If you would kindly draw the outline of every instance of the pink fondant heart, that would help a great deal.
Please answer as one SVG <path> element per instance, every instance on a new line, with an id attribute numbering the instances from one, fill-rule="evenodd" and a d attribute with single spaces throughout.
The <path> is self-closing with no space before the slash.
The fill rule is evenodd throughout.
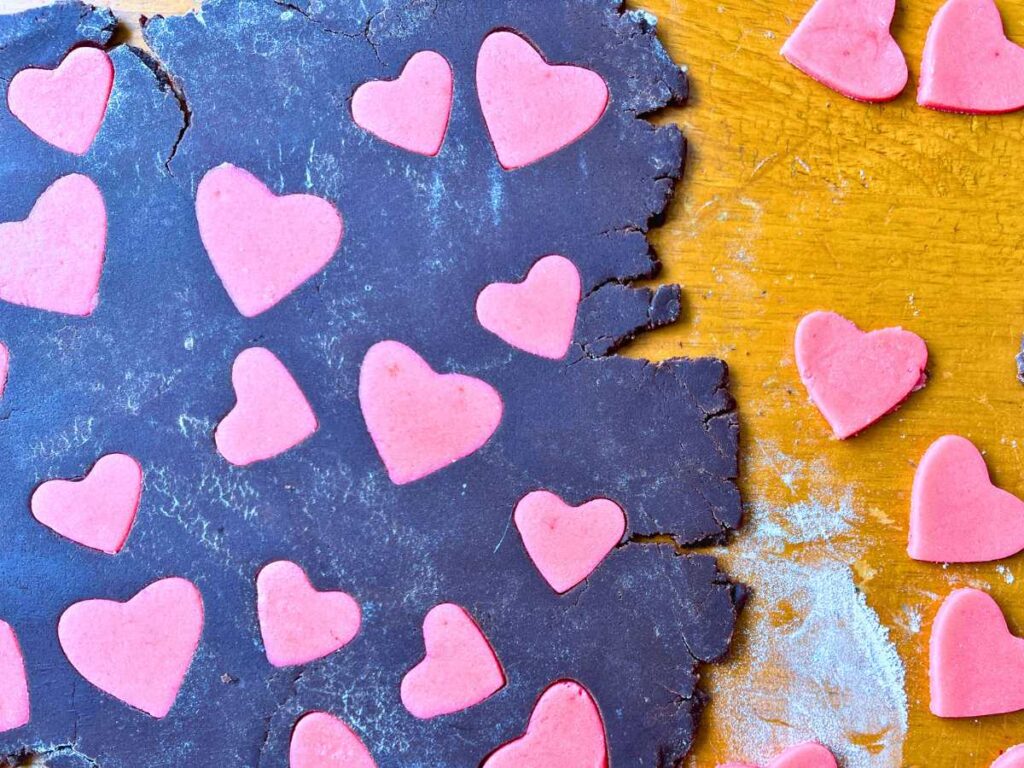
<path id="1" fill-rule="evenodd" d="M 1024 107 L 1024 49 L 1006 39 L 998 8 L 993 0 L 949 0 L 935 16 L 928 33 L 924 50 L 917 100 L 923 106 L 948 111 L 985 114 L 1010 112 Z"/>
<path id="2" fill-rule="evenodd" d="M 23 655 L 13 627 L 0 620 L 0 733 L 26 725 L 30 719 L 30 704 L 28 684 Z"/>
<path id="3" fill-rule="evenodd" d="M 25 221 L 0 223 L 0 300 L 33 308 L 78 316 L 89 316 L 97 305 L 106 241 L 107 218 L 102 193 L 87 176 L 72 174 L 59 179 L 41 194 Z"/>
<path id="4" fill-rule="evenodd" d="M 998 759 L 992 764 L 991 768 L 1024 768 L 1024 743 L 1009 749 Z"/>
<path id="5" fill-rule="evenodd" d="M 256 347 L 245 350 L 236 357 L 232 370 L 232 382 L 237 400 L 236 405 L 216 427 L 214 438 L 218 450 L 230 463 L 241 466 L 272 458 L 298 445 L 315 433 L 318 428 L 317 418 L 304 394 L 291 374 L 279 359 L 267 349 Z"/>
<path id="6" fill-rule="evenodd" d="M 782 55 L 795 67 L 832 89 L 850 98 L 870 102 L 886 101 L 896 97 L 905 87 L 908 77 L 908 68 L 903 53 L 889 32 L 895 9 L 895 0 L 818 0 L 783 46 Z"/>
<path id="7" fill-rule="evenodd" d="M 11 81 L 8 91 L 8 105 L 11 112 L 34 133 L 45 141 L 75 155 L 83 155 L 88 151 L 100 129 L 105 115 L 114 79 L 114 66 L 106 52 L 98 48 L 82 47 L 70 52 L 55 70 L 26 69 L 17 73 Z"/>
<path id="8" fill-rule="evenodd" d="M 276 561 L 265 566 L 257 575 L 258 610 L 261 633 L 268 660 L 277 667 L 305 664 L 333 653 L 348 644 L 359 632 L 361 621 L 361 608 L 353 598 L 344 592 L 321 592 L 316 590 L 301 567 L 289 561 Z"/>
<path id="9" fill-rule="evenodd" d="M 307 194 L 277 196 L 250 172 L 229 164 L 223 164 L 206 173 L 197 190 L 196 211 L 201 237 L 216 272 L 239 312 L 246 317 L 254 317 L 272 308 L 327 265 L 339 247 L 343 233 L 343 222 L 335 207 L 329 201 Z"/>
<path id="10" fill-rule="evenodd" d="M 295 725 L 290 744 L 289 768 L 376 768 L 375 762 L 365 745 L 349 726 L 334 716 L 323 712 L 311 712 L 302 716 Z"/>
<path id="11" fill-rule="evenodd" d="M 975 589 L 960 589 L 953 592 L 941 606 L 932 629 L 930 645 L 931 712 L 937 716 L 951 718 L 975 717 L 1024 710 L 1024 639 L 1013 636 L 997 603 L 987 594 Z"/>
<path id="12" fill-rule="evenodd" d="M 538 356 L 557 360 L 563 358 L 571 346 L 581 292 L 581 279 L 578 271 L 571 261 L 562 256 L 552 255 L 540 259 L 531 269 L 522 283 L 495 283 L 488 286 L 479 295 L 476 305 L 477 317 L 482 326 L 512 346 Z"/>
<path id="13" fill-rule="evenodd" d="M 411 57 L 399 77 L 392 81 L 371 81 L 363 84 L 355 92 L 352 99 L 352 113 L 356 124 L 385 141 L 406 150 L 427 156 L 436 156 L 441 150 L 449 122 L 453 97 L 453 77 L 451 67 L 444 57 L 434 51 L 421 51 Z"/>
<path id="14" fill-rule="evenodd" d="M 562 681 L 554 684 L 544 691 L 531 714 L 525 735 L 499 748 L 486 758 L 481 768 L 608 768 L 608 760 L 605 730 L 598 707 L 587 690 L 574 681 Z"/>
<path id="15" fill-rule="evenodd" d="M 114 555 L 123 548 L 136 517 L 141 500 L 143 475 L 141 466 L 133 457 L 123 454 L 109 454 L 99 459 L 84 478 L 77 480 L 51 480 L 40 485 L 32 495 L 30 506 L 32 514 L 39 522 L 65 537 L 87 547 Z"/>
<path id="16" fill-rule="evenodd" d="M 898 327 L 865 333 L 840 315 L 829 312 L 813 312 L 802 319 L 797 329 L 795 346 L 797 367 L 812 400 L 827 420 L 838 438 L 844 439 L 864 429 L 895 408 L 913 391 L 923 386 L 928 355 L 925 343 L 916 335 Z"/>
<path id="17" fill-rule="evenodd" d="M 153 583 L 125 603 L 97 599 L 75 603 L 65 610 L 58 623 L 58 635 L 61 647 L 70 662 L 83 677 L 95 686 L 118 699 L 157 718 L 165 717 L 172 707 L 198 647 L 203 625 L 203 601 L 198 589 L 190 582 L 180 578 L 168 578 Z"/>
<path id="18" fill-rule="evenodd" d="M 507 170 L 522 168 L 538 161 L 577 141 L 600 121 L 609 103 L 609 90 L 603 78 L 591 70 L 576 66 L 551 66 L 528 41 L 511 31 L 495 31 L 485 39 L 479 52 L 476 75 L 478 93 L 484 117 L 500 163 Z"/>
<path id="19" fill-rule="evenodd" d="M 397 341 L 384 341 L 375 345 L 367 352 L 361 367 L 359 387 L 360 406 L 370 435 L 394 484 L 405 484 L 421 479 L 475 452 L 487 442 L 501 421 L 503 407 L 500 395 L 486 382 L 462 374 L 437 374 L 415 351 Z"/>
<path id="20" fill-rule="evenodd" d="M 535 491 L 525 496 L 515 507 L 514 520 L 529 555 L 541 574 L 553 589 L 560 594 L 567 592 L 587 578 L 621 540 L 626 528 L 626 519 L 623 510 L 613 501 L 606 499 L 595 499 L 577 507 L 570 506 L 555 494 L 547 491 Z"/>
<path id="21" fill-rule="evenodd" d="M 10 358 L 8 348 L 0 341 L 0 398 L 2 398 L 6 387 L 9 371 L 9 362 Z"/>
<path id="22" fill-rule="evenodd" d="M 401 699 L 407 710 L 417 718 L 426 719 L 460 711 L 479 704 L 505 686 L 505 677 L 501 666 L 488 640 L 467 611 L 455 604 L 442 604 L 429 611 L 424 620 L 423 631 L 426 652 L 423 660 L 406 674 L 401 683 Z"/>
<path id="23" fill-rule="evenodd" d="M 837 768 L 836 760 L 829 750 L 815 742 L 807 742 L 788 748 L 768 764 L 767 768 Z M 729 763 L 718 766 L 720 768 L 757 768 L 745 763 Z"/>

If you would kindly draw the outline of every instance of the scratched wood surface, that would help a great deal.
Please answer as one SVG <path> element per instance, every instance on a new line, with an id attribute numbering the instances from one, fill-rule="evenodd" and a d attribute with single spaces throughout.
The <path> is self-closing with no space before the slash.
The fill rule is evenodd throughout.
<path id="1" fill-rule="evenodd" d="M 832 93 L 790 68 L 777 53 L 782 42 L 810 4 L 810 0 L 644 0 L 643 6 L 660 17 L 660 31 L 674 57 L 690 66 L 694 97 L 689 105 L 659 118 L 679 122 L 692 142 L 688 176 L 654 242 L 665 263 L 664 279 L 684 284 L 688 303 L 684 323 L 641 339 L 630 352 L 656 358 L 678 355 L 718 355 L 729 361 L 743 419 L 746 500 L 762 515 L 780 515 L 803 498 L 851 495 L 856 536 L 868 544 L 851 565 L 859 588 L 887 627 L 905 665 L 910 718 L 901 764 L 931 768 L 987 766 L 1002 749 L 1024 740 L 1024 714 L 972 721 L 941 721 L 927 713 L 927 637 L 939 601 L 956 585 L 989 588 L 1006 609 L 1012 628 L 1024 631 L 1024 603 L 1012 581 L 1024 578 L 1024 561 L 1017 557 L 996 565 L 936 567 L 912 562 L 905 555 L 907 508 L 914 465 L 932 439 L 948 432 L 964 434 L 985 451 L 996 482 L 1024 495 L 1021 442 L 1024 387 L 1015 381 L 1013 360 L 1024 326 L 1024 181 L 1024 115 L 970 117 L 939 114 L 915 107 L 913 93 L 927 26 L 942 0 L 901 3 L 893 30 L 911 62 L 912 84 L 900 99 L 883 107 L 857 104 Z M 866 328 L 901 324 L 926 338 L 931 352 L 930 383 L 894 415 L 850 442 L 837 443 L 808 402 L 795 372 L 791 348 L 794 326 L 803 313 L 820 308 L 839 310 Z M 735 681 L 755 679 L 770 687 L 786 678 L 786 669 L 754 670 L 742 632 L 732 659 L 709 672 L 704 683 L 714 698 L 690 765 L 705 768 L 729 758 L 752 758 L 744 731 L 723 714 L 723 696 L 743 696 Z M 192 0 L 117 0 L 132 37 L 140 14 L 183 12 Z M 782 633 L 801 621 L 755 596 L 742 626 L 764 619 Z M 1003 0 L 1002 8 L 1010 37 L 1024 42 L 1024 0 Z M 748 539 L 742 535 L 719 555 L 758 588 L 759 570 L 738 563 Z M 807 722 L 776 723 L 781 745 L 807 737 Z M 860 733 L 852 725 L 847 738 L 870 749 L 892 735 Z M 767 457 L 828 470 L 797 476 Z M 39 0 L 1 0 L 5 11 L 37 4 Z M 920 629 L 906 618 L 920 614 Z"/>

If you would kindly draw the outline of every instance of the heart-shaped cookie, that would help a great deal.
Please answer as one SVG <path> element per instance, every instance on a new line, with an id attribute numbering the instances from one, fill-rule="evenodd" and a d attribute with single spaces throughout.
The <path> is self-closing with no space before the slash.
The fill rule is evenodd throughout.
<path id="1" fill-rule="evenodd" d="M 179 578 L 168 578 L 152 583 L 125 603 L 96 599 L 75 603 L 65 610 L 58 623 L 58 639 L 67 659 L 83 677 L 98 688 L 120 700 L 157 718 L 165 717 L 173 705 L 199 644 L 203 626 L 203 602 L 199 590 L 189 581 Z"/>
<path id="2" fill-rule="evenodd" d="M 360 405 L 370 435 L 392 481 L 397 484 L 406 484 L 423 478 L 475 452 L 487 442 L 501 421 L 503 406 L 500 395 L 487 382 L 461 374 L 438 374 L 415 351 L 397 341 L 384 341 L 376 344 L 368 351 L 361 366 L 359 386 Z"/>
<path id="3" fill-rule="evenodd" d="M 65 537 L 84 546 L 110 554 L 116 554 L 123 548 L 136 517 L 141 500 L 143 475 L 142 468 L 133 457 L 123 454 L 109 454 L 100 458 L 83 478 L 76 480 L 51 480 L 40 485 L 32 495 L 30 505 L 32 514 L 39 522 Z"/>
<path id="4" fill-rule="evenodd" d="M 10 357 L 8 348 L 0 341 L 0 398 L 2 398 L 5 390 L 8 378 Z"/>
<path id="5" fill-rule="evenodd" d="M 28 684 L 23 655 L 14 630 L 10 625 L 0 620 L 0 733 L 26 725 L 30 719 L 30 701 Z"/>
<path id="6" fill-rule="evenodd" d="M 813 312 L 804 317 L 798 326 L 795 344 L 796 360 L 801 378 L 812 400 L 832 427 L 837 438 L 844 439 L 859 432 L 896 408 L 910 393 L 923 386 L 928 356 L 926 345 L 920 337 L 898 327 L 863 333 L 850 321 L 833 312 Z"/>
<path id="7" fill-rule="evenodd" d="M 342 217 L 330 202 L 309 194 L 276 195 L 248 171 L 225 163 L 207 172 L 198 186 L 196 201 L 196 213 L 202 240 L 216 272 L 237 309 L 244 317 L 254 317 L 272 308 L 327 265 L 339 247 L 343 233 Z"/>
<path id="8" fill-rule="evenodd" d="M 577 141 L 600 121 L 609 103 L 608 86 L 600 75 L 581 66 L 550 65 L 529 42 L 513 32 L 501 30 L 491 33 L 484 41 L 479 52 L 476 73 L 477 89 L 485 121 L 500 164 L 509 171 L 533 164 Z"/>
<path id="9" fill-rule="evenodd" d="M 786 749 L 768 764 L 767 768 L 837 768 L 836 760 L 830 751 L 824 747 L 814 742 L 806 742 Z M 744 763 L 726 763 L 717 768 L 755 768 L 757 767 Z"/>
<path id="10" fill-rule="evenodd" d="M 289 768 L 376 768 L 376 764 L 366 746 L 350 727 L 336 717 L 324 712 L 311 712 L 302 716 L 294 727 L 290 743 Z"/>
<path id="11" fill-rule="evenodd" d="M 486 287 L 479 295 L 476 304 L 476 314 L 481 325 L 512 346 L 538 356 L 556 360 L 564 358 L 572 343 L 581 293 L 581 277 L 575 265 L 563 256 L 551 255 L 540 259 L 529 271 L 522 283 L 495 283 Z"/>
<path id="12" fill-rule="evenodd" d="M 991 768 L 1024 768 L 1024 743 L 1009 749 L 1004 753 L 992 764 Z"/>
<path id="13" fill-rule="evenodd" d="M 89 316 L 97 305 L 106 244 L 107 222 L 106 210 L 101 192 L 87 176 L 72 174 L 57 180 L 41 194 L 25 221 L 0 223 L 0 300 L 27 307 L 78 316 Z"/>
<path id="14" fill-rule="evenodd" d="M 453 102 L 453 74 L 448 61 L 438 53 L 431 51 L 420 51 L 412 56 L 397 79 L 390 81 L 371 81 L 363 84 L 355 92 L 352 99 L 352 112 L 355 123 L 372 134 L 397 147 L 426 156 L 435 156 L 440 152 L 448 127 Z"/>

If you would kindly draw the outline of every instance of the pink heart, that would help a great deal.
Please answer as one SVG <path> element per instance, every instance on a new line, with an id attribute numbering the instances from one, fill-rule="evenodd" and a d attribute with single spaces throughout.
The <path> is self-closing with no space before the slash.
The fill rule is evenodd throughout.
<path id="1" fill-rule="evenodd" d="M 120 700 L 157 718 L 165 717 L 173 705 L 199 644 L 203 626 L 203 602 L 199 590 L 189 581 L 179 578 L 168 578 L 153 583 L 125 603 L 96 599 L 75 603 L 63 612 L 58 625 L 59 641 L 69 661 L 83 677 L 98 688 Z"/>
<path id="2" fill-rule="evenodd" d="M 897 327 L 865 333 L 848 320 L 833 312 L 813 312 L 802 319 L 797 329 L 795 346 L 797 367 L 812 400 L 824 416 L 839 439 L 844 439 L 864 429 L 895 408 L 912 392 L 924 385 L 928 353 L 924 342 L 916 335 Z"/>
<path id="3" fill-rule="evenodd" d="M 376 764 L 366 746 L 350 727 L 337 718 L 323 712 L 311 712 L 302 716 L 295 725 L 291 738 L 289 762 L 290 768 L 376 768 Z"/>
<path id="4" fill-rule="evenodd" d="M 525 735 L 499 748 L 486 758 L 481 768 L 608 768 L 608 759 L 605 731 L 600 712 L 589 692 L 575 681 L 561 681 L 552 685 L 544 691 L 531 714 Z"/>
<path id="5" fill-rule="evenodd" d="M 476 72 L 477 88 L 484 117 L 500 163 L 507 170 L 522 168 L 543 159 L 578 140 L 599 122 L 609 104 L 609 90 L 603 78 L 591 70 L 576 66 L 551 66 L 527 40 L 510 31 L 495 31 L 484 40 L 479 53 Z"/>
<path id="6" fill-rule="evenodd" d="M 886 101 L 894 98 L 905 88 L 908 77 L 908 66 L 900 48 L 889 32 L 895 9 L 895 0 L 818 0 L 783 46 L 781 53 L 793 66 L 832 89 L 850 98 L 868 102 Z"/>
<path id="7" fill-rule="evenodd" d="M 540 259 L 531 269 L 522 283 L 495 283 L 488 286 L 479 295 L 476 305 L 477 318 L 482 326 L 512 346 L 538 356 L 558 360 L 563 358 L 571 346 L 581 294 L 581 277 L 574 264 L 563 256 L 551 255 Z"/>
<path id="8" fill-rule="evenodd" d="M 930 643 L 931 712 L 940 717 L 955 718 L 974 717 L 1024 710 L 1024 639 L 1013 636 L 997 603 L 987 594 L 975 589 L 960 589 L 953 592 L 941 606 L 933 626 Z"/>
<path id="9" fill-rule="evenodd" d="M 382 341 L 369 348 L 361 367 L 359 389 L 360 406 L 370 435 L 393 483 L 404 484 L 421 479 L 471 454 L 483 446 L 495 432 L 502 418 L 503 407 L 500 395 L 486 382 L 462 374 L 437 374 L 415 351 L 397 341 Z"/>
<path id="10" fill-rule="evenodd" d="M 829 750 L 815 742 L 806 742 L 787 749 L 770 762 L 766 768 L 837 768 L 836 760 Z M 757 768 L 745 763 L 730 763 L 718 766 L 720 768 Z"/>
<path id="11" fill-rule="evenodd" d="M 9 371 L 9 360 L 10 358 L 8 348 L 0 341 L 0 398 L 2 398 L 6 387 Z"/>
<path id="12" fill-rule="evenodd" d="M 88 177 L 78 174 L 61 177 L 41 194 L 25 221 L 0 223 L 0 300 L 27 307 L 78 316 L 88 316 L 97 306 L 106 240 L 107 219 L 102 193 Z"/>
<path id="13" fill-rule="evenodd" d="M 18 72 L 11 81 L 8 91 L 8 105 L 11 112 L 34 133 L 45 141 L 63 150 L 82 156 L 88 151 L 100 129 L 105 115 L 114 79 L 114 66 L 106 52 L 98 48 L 82 47 L 72 50 L 55 70 L 27 69 Z"/>
<path id="14" fill-rule="evenodd" d="M 1011 748 L 992 764 L 991 768 L 1024 768 L 1024 743 Z"/>
<path id="15" fill-rule="evenodd" d="M 949 0 L 939 11 L 931 24 L 924 48 L 917 100 L 920 105 L 945 111 L 985 114 L 1010 112 L 1024 107 L 1024 49 L 1006 39 L 998 8 L 993 0 Z"/>
<path id="16" fill-rule="evenodd" d="M 453 77 L 451 67 L 444 57 L 434 51 L 421 51 L 411 57 L 398 78 L 392 81 L 371 81 L 363 84 L 355 92 L 352 99 L 352 113 L 356 124 L 385 141 L 403 149 L 427 156 L 436 156 L 441 150 L 449 122 L 453 97 Z"/>
<path id="17" fill-rule="evenodd" d="M 613 501 L 601 498 L 590 501 L 577 507 L 570 506 L 555 494 L 547 491 L 533 491 L 520 500 L 515 509 L 514 520 L 529 555 L 541 574 L 553 589 L 560 594 L 567 592 L 587 578 L 621 540 L 626 528 L 626 518 L 622 509 Z"/>
<path id="18" fill-rule="evenodd" d="M 501 666 L 487 638 L 466 610 L 454 604 L 440 604 L 427 613 L 423 625 L 426 657 L 406 674 L 401 683 L 401 699 L 407 710 L 417 718 L 427 719 L 464 710 L 480 703 L 504 687 L 506 680 Z"/>
<path id="19" fill-rule="evenodd" d="M 143 474 L 141 466 L 133 457 L 123 454 L 108 454 L 99 459 L 83 479 L 77 480 L 51 480 L 40 485 L 32 495 L 30 505 L 32 514 L 39 522 L 65 537 L 84 546 L 111 554 L 120 552 L 128 537 L 138 511 L 141 499 Z"/>
<path id="20" fill-rule="evenodd" d="M 24 661 L 20 646 L 13 628 L 5 622 L 0 621 L 0 733 L 26 725 L 30 719 L 30 704 L 28 684 Z"/>
<path id="21" fill-rule="evenodd" d="M 232 464 L 243 466 L 275 457 L 300 444 L 316 432 L 318 428 L 317 418 L 304 394 L 290 372 L 271 351 L 254 346 L 240 353 L 233 364 L 232 381 L 237 400 L 236 405 L 217 426 L 214 437 L 218 451 Z"/>
<path id="22" fill-rule="evenodd" d="M 268 660 L 277 667 L 305 664 L 333 653 L 348 644 L 359 632 L 361 621 L 361 608 L 353 598 L 344 592 L 321 592 L 316 590 L 301 567 L 289 561 L 276 561 L 265 566 L 257 575 L 258 610 L 261 633 Z"/>
<path id="23" fill-rule="evenodd" d="M 215 270 L 239 312 L 246 317 L 254 317 L 272 308 L 327 265 L 339 247 L 343 233 L 343 222 L 335 207 L 324 199 L 306 194 L 277 196 L 248 171 L 225 163 L 207 172 L 197 190 L 196 211 L 201 237 Z"/>

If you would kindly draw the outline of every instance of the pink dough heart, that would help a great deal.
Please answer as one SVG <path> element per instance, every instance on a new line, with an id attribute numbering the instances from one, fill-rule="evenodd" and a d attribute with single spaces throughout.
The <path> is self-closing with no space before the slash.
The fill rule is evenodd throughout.
<path id="1" fill-rule="evenodd" d="M 522 283 L 495 283 L 488 286 L 479 295 L 476 305 L 477 318 L 482 326 L 512 346 L 535 355 L 556 360 L 563 359 L 571 346 L 581 294 L 581 280 L 579 272 L 571 261 L 562 256 L 552 255 L 540 259 L 531 269 Z"/>
<path id="2" fill-rule="evenodd" d="M 61 177 L 41 194 L 25 221 L 0 223 L 0 300 L 27 307 L 78 316 L 89 316 L 97 306 L 100 280 L 103 267 L 107 225 L 105 206 L 101 192 L 88 177 L 78 174 Z"/>
<path id="3" fill-rule="evenodd" d="M 27 677 L 22 652 L 13 628 L 5 622 L 0 621 L 0 733 L 26 725 L 30 719 L 30 703 Z"/>
<path id="4" fill-rule="evenodd" d="M 850 98 L 870 102 L 886 101 L 894 98 L 905 88 L 908 77 L 908 68 L 901 50 L 889 32 L 895 9 L 895 0 L 818 0 L 783 46 L 781 53 L 793 66 L 832 89 Z"/>
<path id="5" fill-rule="evenodd" d="M 106 112 L 114 78 L 114 68 L 108 53 L 98 48 L 82 47 L 72 50 L 54 70 L 26 69 L 17 73 L 11 81 L 8 91 L 8 105 L 11 112 L 34 133 L 45 141 L 67 152 L 82 156 L 88 151 L 100 129 Z"/>
<path id="6" fill-rule="evenodd" d="M 39 522 L 65 537 L 84 546 L 114 555 L 123 548 L 136 517 L 141 499 L 143 475 L 142 468 L 133 457 L 123 454 L 108 454 L 99 459 L 84 478 L 77 480 L 51 480 L 40 485 L 32 495 L 30 505 L 32 514 Z"/>
<path id="7" fill-rule="evenodd" d="M 560 594 L 567 592 L 587 578 L 621 540 L 626 528 L 626 518 L 622 509 L 613 501 L 606 499 L 595 499 L 577 507 L 570 506 L 555 494 L 547 491 L 535 491 L 525 496 L 515 507 L 514 520 L 529 555 L 541 574 L 553 589 Z"/>
<path id="8" fill-rule="evenodd" d="M 1024 743 L 1011 748 L 1004 753 L 992 764 L 991 768 L 1024 768 Z"/>
<path id="9" fill-rule="evenodd" d="M 938 12 L 929 29 L 924 50 L 917 100 L 923 106 L 946 111 L 985 114 L 1010 112 L 1024 107 L 1024 49 L 1006 39 L 998 8 L 993 0 L 949 0 Z"/>
<path id="10" fill-rule="evenodd" d="M 199 644 L 204 621 L 202 596 L 192 582 L 179 578 L 168 578 L 153 583 L 125 603 L 96 599 L 75 603 L 65 610 L 59 620 L 58 633 L 60 644 L 72 666 L 93 685 L 118 699 L 157 718 L 165 717 L 173 705 Z"/>
<path id="11" fill-rule="evenodd" d="M 925 344 L 917 335 L 897 327 L 865 333 L 848 320 L 833 312 L 814 312 L 802 318 L 796 333 L 795 350 L 798 369 L 812 400 L 827 420 L 838 438 L 844 439 L 859 432 L 893 410 L 913 391 L 923 386 L 928 354 Z"/>
<path id="12" fill-rule="evenodd" d="M 837 768 L 836 760 L 829 750 L 815 742 L 807 742 L 788 748 L 768 764 L 767 768 Z M 745 763 L 730 763 L 718 766 L 720 768 L 757 768 Z"/>
<path id="13" fill-rule="evenodd" d="M 341 216 L 330 202 L 309 194 L 276 195 L 248 171 L 225 163 L 207 172 L 197 190 L 196 211 L 201 237 L 216 272 L 239 312 L 246 317 L 254 317 L 272 308 L 327 265 L 339 247 L 344 230 Z"/>
<path id="14" fill-rule="evenodd" d="M 371 81 L 363 84 L 355 92 L 352 99 L 352 111 L 355 124 L 387 142 L 403 149 L 427 156 L 436 156 L 441 150 L 449 122 L 453 97 L 453 77 L 451 67 L 444 57 L 434 51 L 421 51 L 412 56 L 397 79 L 390 81 Z"/>
<path id="15" fill-rule="evenodd" d="M 318 428 L 317 418 L 304 394 L 290 372 L 273 353 L 264 348 L 254 347 L 245 350 L 236 357 L 232 370 L 232 382 L 237 400 L 236 405 L 217 426 L 214 437 L 218 451 L 232 464 L 243 466 L 275 457 L 300 444 L 316 432 Z"/>
<path id="16" fill-rule="evenodd" d="M 477 87 L 483 115 L 500 163 L 507 170 L 522 168 L 538 161 L 577 141 L 600 121 L 609 103 L 609 90 L 603 78 L 591 70 L 576 66 L 553 66 L 526 40 L 511 31 L 495 31 L 484 40 L 479 53 L 476 72 Z"/>
<path id="17" fill-rule="evenodd" d="M 935 562 L 982 562 L 1003 559 L 1024 549 L 1024 501 L 991 484 L 984 458 L 971 442 L 961 437 L 948 435 L 938 439 L 927 450 L 916 471 L 912 494 L 908 553 L 914 559 Z"/>
<path id="18" fill-rule="evenodd" d="M 2 398 L 6 387 L 9 371 L 9 360 L 10 358 L 8 348 L 0 341 L 0 398 Z"/>
<path id="19" fill-rule="evenodd" d="M 1013 636 L 997 603 L 987 594 L 975 589 L 960 589 L 953 592 L 941 606 L 932 629 L 930 649 L 931 712 L 940 717 L 954 718 L 973 717 L 1011 712 L 1024 709 L 1024 639 Z"/>
<path id="20" fill-rule="evenodd" d="M 348 644 L 359 632 L 361 621 L 361 608 L 353 598 L 344 592 L 318 592 L 301 567 L 289 561 L 276 561 L 265 566 L 257 575 L 258 610 L 261 633 L 268 660 L 277 667 L 305 664 L 333 653 Z"/>
<path id="21" fill-rule="evenodd" d="M 366 746 L 348 725 L 332 715 L 322 712 L 311 712 L 302 716 L 295 725 L 291 738 L 289 762 L 290 768 L 376 768 L 376 764 Z"/>
<path id="22" fill-rule="evenodd" d="M 437 374 L 415 351 L 395 340 L 376 343 L 367 353 L 361 367 L 359 387 L 360 406 L 370 435 L 393 483 L 404 484 L 421 479 L 475 452 L 489 440 L 501 422 L 503 407 L 500 395 L 486 382 L 462 374 Z"/>
<path id="23" fill-rule="evenodd" d="M 506 680 L 501 666 L 488 640 L 467 611 L 455 604 L 440 604 L 427 613 L 423 625 L 426 657 L 406 674 L 401 683 L 401 699 L 407 710 L 417 718 L 427 719 L 464 710 L 480 703 L 504 687 Z"/>
<path id="24" fill-rule="evenodd" d="M 531 714 L 525 735 L 497 749 L 485 760 L 481 768 L 608 768 L 608 760 L 605 730 L 598 707 L 587 690 L 574 681 L 561 681 L 552 685 L 544 691 Z"/>

